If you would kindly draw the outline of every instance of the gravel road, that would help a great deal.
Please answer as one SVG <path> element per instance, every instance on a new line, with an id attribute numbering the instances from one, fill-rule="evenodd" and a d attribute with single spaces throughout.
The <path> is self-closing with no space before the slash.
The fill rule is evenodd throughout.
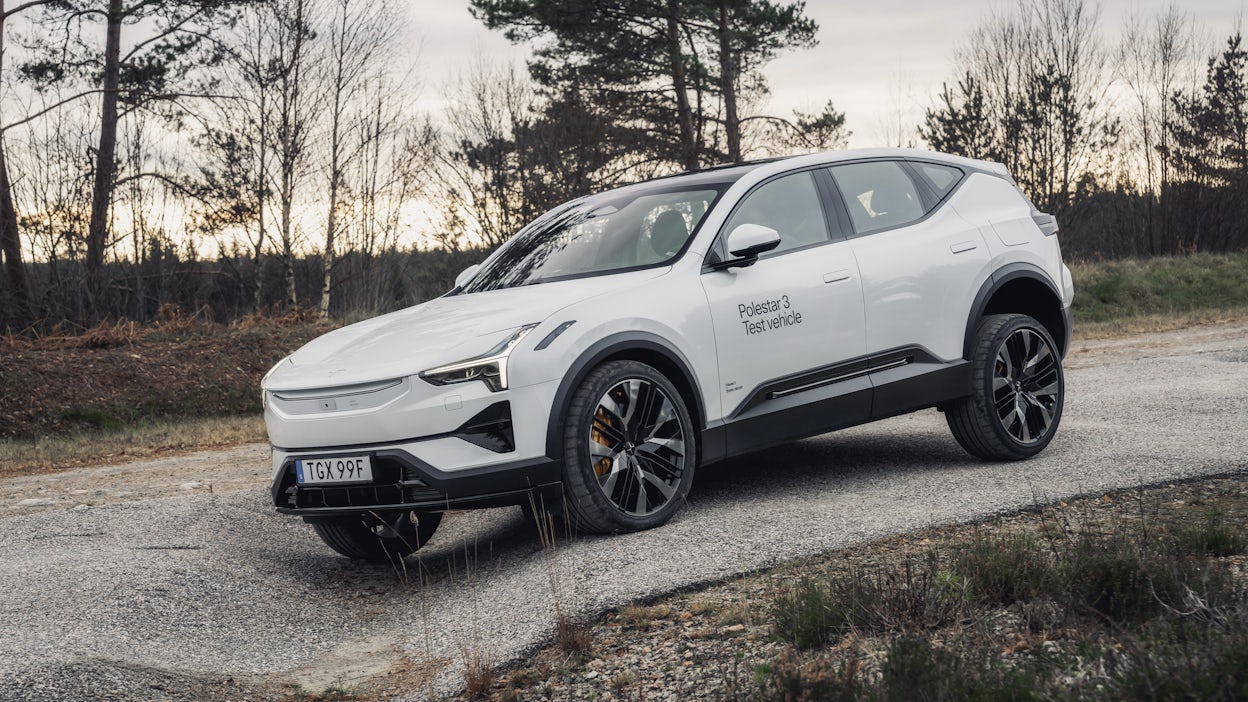
<path id="1" fill-rule="evenodd" d="M 333 555 L 300 521 L 274 514 L 267 503 L 267 449 L 255 446 L 144 463 L 0 480 L 0 700 L 102 700 L 263 699 L 342 688 L 407 699 L 438 696 L 461 687 L 464 658 L 478 655 L 502 664 L 552 636 L 555 610 L 591 614 L 633 600 L 918 527 L 964 521 L 1071 496 L 1248 469 L 1248 323 L 1237 323 L 1078 345 L 1067 361 L 1068 399 L 1060 433 L 1038 459 L 1015 464 L 987 464 L 968 459 L 951 438 L 939 413 L 929 411 L 828 435 L 720 464 L 699 473 L 685 510 L 666 527 L 639 534 L 563 540 L 548 550 L 515 508 L 453 514 L 426 548 L 399 568 L 361 565 Z"/>

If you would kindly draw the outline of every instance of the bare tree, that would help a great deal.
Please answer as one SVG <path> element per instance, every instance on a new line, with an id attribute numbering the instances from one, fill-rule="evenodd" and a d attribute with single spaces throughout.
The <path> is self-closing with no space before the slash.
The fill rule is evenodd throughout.
<path id="1" fill-rule="evenodd" d="M 457 79 L 446 115 L 446 136 L 440 152 L 439 174 L 445 221 L 435 235 L 438 243 L 452 250 L 458 249 L 463 240 L 490 248 L 500 244 L 538 212 L 523 197 L 523 182 L 529 175 L 519 160 L 515 141 L 516 127 L 526 121 L 535 108 L 536 92 L 530 82 L 513 66 L 503 68 L 479 61 Z"/>
<path id="2" fill-rule="evenodd" d="M 348 219 L 343 231 L 348 253 L 353 254 L 355 285 L 351 286 L 356 296 L 345 301 L 352 311 L 381 312 L 386 291 L 396 284 L 396 270 L 382 266 L 382 257 L 393 254 L 398 249 L 401 233 L 411 230 L 410 211 L 417 199 L 436 195 L 429 183 L 436 156 L 437 136 L 429 120 L 417 118 L 401 86 L 411 84 L 410 80 L 395 80 L 384 74 L 376 74 L 367 81 L 357 103 L 359 115 L 349 136 L 358 154 L 345 178 L 351 183 L 352 197 L 344 209 Z"/>
<path id="3" fill-rule="evenodd" d="M 89 86 L 69 100 L 96 94 L 100 96 L 97 140 L 92 171 L 91 217 L 86 237 L 86 283 L 83 287 L 88 313 L 96 317 L 104 287 L 101 270 L 110 244 L 108 228 L 112 198 L 117 184 L 117 139 L 120 120 L 129 112 L 160 104 L 181 112 L 184 99 L 198 92 L 193 88 L 185 89 L 178 85 L 200 68 L 214 64 L 219 56 L 211 37 L 211 28 L 230 17 L 228 0 L 107 0 L 104 9 L 92 0 L 59 0 L 44 6 L 38 33 L 28 48 L 33 57 L 21 67 L 23 75 L 38 88 L 67 83 Z M 104 23 L 102 46 L 95 31 L 99 22 Z"/>
<path id="4" fill-rule="evenodd" d="M 22 251 L 22 240 L 11 180 L 9 174 L 8 156 L 4 135 L 10 122 L 0 115 L 0 259 L 2 259 L 8 286 L 13 296 L 14 308 L 0 315 L 0 322 L 24 324 L 30 315 L 31 285 L 24 265 Z M 5 37 L 10 19 L 22 12 L 48 5 L 53 0 L 27 0 L 11 6 L 7 0 L 0 0 L 0 80 L 5 79 Z"/>
<path id="5" fill-rule="evenodd" d="M 1106 53 L 1099 43 L 1099 6 L 1086 0 L 1019 0 L 1010 14 L 994 14 L 974 31 L 969 42 L 957 53 L 956 62 L 962 77 L 958 94 L 946 89 L 942 97 L 944 103 L 930 108 L 920 134 L 931 144 L 939 142 L 983 150 L 965 155 L 1000 159 L 1006 163 L 1027 192 L 1044 207 L 1061 212 L 1071 204 L 1077 189 L 1091 187 L 1104 178 L 1104 158 L 1118 133 L 1107 95 L 1109 79 Z M 971 140 L 952 137 L 979 129 L 987 130 L 987 138 Z"/>
<path id="6" fill-rule="evenodd" d="M 316 97 L 309 82 L 313 58 L 310 44 L 314 38 L 318 7 L 313 0 L 281 0 L 273 6 L 277 36 L 274 64 L 275 114 L 274 155 L 277 171 L 278 225 L 285 286 L 285 305 L 290 308 L 297 306 L 298 300 L 295 282 L 295 258 L 299 234 L 296 228 L 294 206 L 298 188 L 306 174 L 309 137 L 316 110 Z"/>
<path id="7" fill-rule="evenodd" d="M 1134 97 L 1134 106 L 1127 121 L 1138 147 L 1133 160 L 1142 166 L 1142 189 L 1146 204 L 1146 220 L 1144 224 L 1150 254 L 1158 255 L 1161 233 L 1156 229 L 1163 224 L 1166 218 L 1154 216 L 1154 210 L 1160 203 L 1159 195 L 1173 178 L 1169 155 L 1171 126 L 1174 120 L 1172 97 L 1195 70 L 1196 44 L 1192 20 L 1173 3 L 1148 19 L 1136 13 L 1129 16 L 1116 57 L 1118 73 Z"/>
<path id="8" fill-rule="evenodd" d="M 42 274 L 31 285 L 36 292 L 35 305 L 41 316 L 54 320 L 83 318 L 81 264 L 84 248 L 83 234 L 89 222 L 90 180 L 83 177 L 82 157 L 89 153 L 94 137 L 91 127 L 94 112 L 86 101 L 73 101 L 37 120 L 31 121 L 9 130 L 5 135 L 22 164 L 22 177 L 13 183 L 15 200 L 23 204 L 19 224 L 34 259 L 42 262 Z M 34 104 L 24 106 L 23 113 L 34 113 L 63 99 L 55 89 L 35 97 Z"/>
<path id="9" fill-rule="evenodd" d="M 319 310 L 322 317 L 328 317 L 331 303 L 333 269 L 336 262 L 339 212 L 348 205 L 343 200 L 345 170 L 361 155 L 361 148 L 367 148 L 367 143 L 359 144 L 360 149 L 349 146 L 348 133 L 355 127 L 347 121 L 367 116 L 358 109 L 369 74 L 384 71 L 388 59 L 393 58 L 393 43 L 397 33 L 398 6 L 388 0 L 333 0 L 329 25 L 328 117 L 329 123 L 328 196 L 322 272 L 322 286 Z"/>

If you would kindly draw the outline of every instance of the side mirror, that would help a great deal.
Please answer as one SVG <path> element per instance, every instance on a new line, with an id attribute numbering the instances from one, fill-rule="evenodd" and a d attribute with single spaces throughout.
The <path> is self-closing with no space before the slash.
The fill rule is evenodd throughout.
<path id="1" fill-rule="evenodd" d="M 455 288 L 460 288 L 470 280 L 480 268 L 480 264 L 473 264 L 465 269 L 455 278 L 454 285 Z"/>
<path id="2" fill-rule="evenodd" d="M 714 266 L 719 269 L 749 266 L 756 262 L 761 253 L 774 249 L 781 243 L 780 234 L 774 229 L 760 225 L 747 223 L 740 225 L 731 231 L 727 240 L 727 249 L 734 258 L 720 263 Z"/>

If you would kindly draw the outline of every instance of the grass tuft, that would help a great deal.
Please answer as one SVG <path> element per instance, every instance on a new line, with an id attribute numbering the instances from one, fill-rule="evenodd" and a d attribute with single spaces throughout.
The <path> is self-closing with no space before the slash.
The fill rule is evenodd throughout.
<path id="1" fill-rule="evenodd" d="M 590 625 L 561 611 L 556 615 L 556 641 L 559 649 L 566 653 L 575 655 L 586 654 L 592 649 L 593 639 L 593 631 Z"/>
<path id="2" fill-rule="evenodd" d="M 123 421 L 103 410 L 88 407 L 86 408 L 65 408 L 60 412 L 61 419 L 72 424 L 84 425 L 96 428 L 117 431 L 123 428 Z"/>
<path id="3" fill-rule="evenodd" d="M 621 625 L 633 628 L 646 629 L 656 622 L 670 619 L 675 611 L 670 604 L 657 604 L 652 606 L 640 605 L 627 605 L 621 608 L 617 615 L 617 620 Z"/>
<path id="4" fill-rule="evenodd" d="M 495 682 L 496 678 L 492 661 L 480 646 L 472 646 L 464 651 L 463 666 L 463 676 L 466 690 L 471 695 L 481 695 L 489 691 Z"/>

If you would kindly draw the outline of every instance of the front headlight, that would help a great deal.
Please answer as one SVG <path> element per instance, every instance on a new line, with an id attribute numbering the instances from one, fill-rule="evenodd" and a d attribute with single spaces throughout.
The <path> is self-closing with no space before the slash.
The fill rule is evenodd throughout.
<path id="1" fill-rule="evenodd" d="M 270 370 L 266 372 L 262 378 L 260 383 L 262 406 L 264 410 L 268 410 L 268 392 L 266 387 L 269 379 L 282 365 L 290 361 L 290 354 L 275 364 Z"/>
<path id="2" fill-rule="evenodd" d="M 502 342 L 480 356 L 420 372 L 419 377 L 431 384 L 441 386 L 478 380 L 484 382 L 491 391 L 497 392 L 508 388 L 507 361 L 510 353 L 528 333 L 539 325 L 536 323 L 523 326 Z"/>

